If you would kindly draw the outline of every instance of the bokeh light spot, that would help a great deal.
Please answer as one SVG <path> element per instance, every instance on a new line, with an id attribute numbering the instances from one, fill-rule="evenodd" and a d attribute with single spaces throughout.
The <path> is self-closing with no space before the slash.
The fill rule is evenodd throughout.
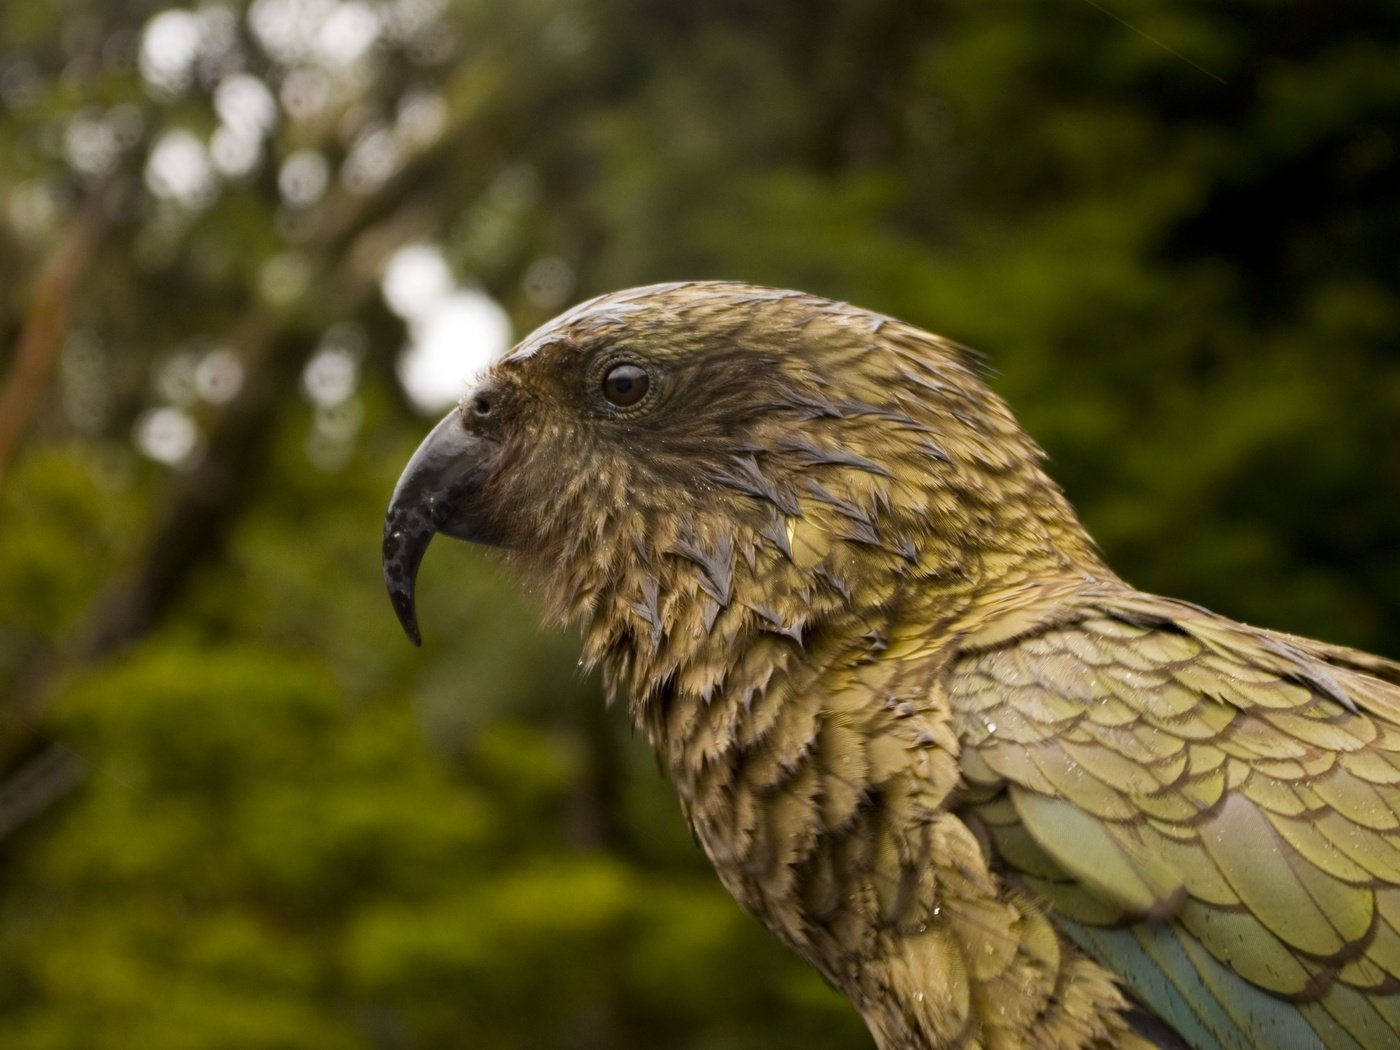
<path id="1" fill-rule="evenodd" d="M 135 443 L 142 453 L 151 459 L 173 466 L 185 464 L 191 459 L 199 443 L 199 430 L 193 418 L 181 409 L 169 406 L 148 410 L 138 418 L 134 430 Z"/>

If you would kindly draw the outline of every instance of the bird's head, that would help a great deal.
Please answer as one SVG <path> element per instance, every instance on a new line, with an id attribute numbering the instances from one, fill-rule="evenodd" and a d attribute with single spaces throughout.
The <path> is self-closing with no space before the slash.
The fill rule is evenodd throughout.
<path id="1" fill-rule="evenodd" d="M 665 284 L 613 293 L 578 306 L 532 334 L 501 360 L 423 442 L 398 482 L 387 517 L 384 545 L 385 578 L 402 624 L 417 642 L 414 591 L 419 562 L 435 532 L 506 548 L 535 580 L 554 619 L 587 623 L 586 660 L 603 662 L 635 692 L 682 675 L 708 639 L 732 649 L 748 638 L 771 634 L 797 645 L 839 612 L 865 617 L 894 601 L 906 580 L 932 581 L 952 593 L 976 586 L 987 560 L 1026 550 L 1068 563 L 1095 559 L 1058 491 L 1038 469 L 1040 454 L 959 347 L 900 322 L 815 296 L 733 283 Z M 718 671 L 697 672 L 697 691 L 715 688 Z"/>

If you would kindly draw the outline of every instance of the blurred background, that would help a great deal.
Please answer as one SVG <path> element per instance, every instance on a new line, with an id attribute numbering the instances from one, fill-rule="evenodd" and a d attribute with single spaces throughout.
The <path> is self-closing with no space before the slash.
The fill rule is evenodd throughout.
<path id="1" fill-rule="evenodd" d="M 1129 580 L 1248 620 L 1400 656 L 1400 5 L 1390 0 L 939 0 L 666 0 L 210 0 L 5 0 L 0 23 L 0 1046 L 30 1050 L 397 1048 L 856 1048 L 870 1045 L 854 1013 L 731 904 L 693 845 L 655 762 L 576 664 L 576 639 L 537 630 L 533 611 L 489 553 L 435 543 L 421 588 L 424 649 L 405 643 L 382 591 L 378 559 L 382 512 L 406 457 L 483 362 L 575 300 L 621 286 L 685 277 L 730 278 L 801 288 L 891 313 L 979 348 L 1113 563 Z"/>

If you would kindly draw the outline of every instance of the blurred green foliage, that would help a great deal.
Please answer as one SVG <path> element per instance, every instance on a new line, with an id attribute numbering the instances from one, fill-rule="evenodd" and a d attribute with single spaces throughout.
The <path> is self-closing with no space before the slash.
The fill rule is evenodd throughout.
<path id="1" fill-rule="evenodd" d="M 43 377 L 20 407 L 25 438 L 0 465 L 0 1045 L 33 1050 L 124 1048 L 858 1047 L 869 1043 L 852 1011 L 731 904 L 693 845 L 653 760 L 576 666 L 573 638 L 538 630 L 528 598 L 481 552 L 437 544 L 421 597 L 425 650 L 403 643 L 381 591 L 376 550 L 392 480 L 430 423 L 404 400 L 394 367 L 409 334 L 379 290 L 383 267 L 404 244 L 436 243 L 457 276 L 505 304 L 519 335 L 581 296 L 657 279 L 727 277 L 808 289 L 890 312 L 980 348 L 1117 569 L 1140 586 L 1193 599 L 1245 619 L 1400 656 L 1400 4 L 1151 0 L 1104 9 L 1087 3 L 828 0 L 810 4 L 284 0 L 197 4 L 20 1 L 0 5 L 0 360 L 12 388 L 23 350 L 36 347 Z M 306 369 L 318 361 L 350 362 L 351 384 L 325 396 Z M 141 454 L 165 425 L 168 465 Z"/>

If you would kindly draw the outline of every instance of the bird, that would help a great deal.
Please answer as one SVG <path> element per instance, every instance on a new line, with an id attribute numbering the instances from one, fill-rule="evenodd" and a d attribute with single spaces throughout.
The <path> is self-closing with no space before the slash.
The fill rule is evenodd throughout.
<path id="1" fill-rule="evenodd" d="M 977 357 L 960 345 L 888 316 L 806 293 L 719 280 L 631 288 L 586 301 L 535 331 L 491 367 L 413 453 L 390 499 L 383 541 L 385 581 L 402 627 L 416 645 L 415 581 L 436 533 L 503 549 L 549 621 L 580 626 L 583 664 L 596 667 L 668 772 L 695 837 L 731 896 L 855 1004 L 880 1050 L 1037 1047 L 1372 1048 L 1400 1046 L 1400 662 L 1238 622 L 1196 605 L 1136 590 L 1111 571 Z"/>

